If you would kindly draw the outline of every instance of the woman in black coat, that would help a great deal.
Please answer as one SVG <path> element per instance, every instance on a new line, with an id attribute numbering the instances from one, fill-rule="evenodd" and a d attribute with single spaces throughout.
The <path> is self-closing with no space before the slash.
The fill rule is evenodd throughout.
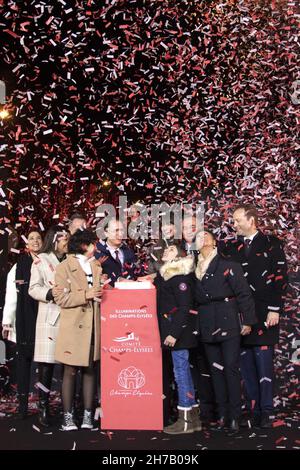
<path id="1" fill-rule="evenodd" d="M 34 352 L 36 320 L 38 309 L 38 302 L 28 295 L 28 290 L 33 260 L 39 252 L 42 246 L 42 239 L 40 233 L 36 230 L 31 230 L 27 238 L 27 253 L 22 254 L 9 273 L 7 279 L 5 304 L 3 314 L 3 336 L 17 344 L 17 386 L 20 416 L 24 419 L 27 415 L 28 407 L 28 398 L 30 383 L 30 375 Z"/>
<path id="2" fill-rule="evenodd" d="M 209 230 L 197 233 L 196 243 L 200 253 L 195 273 L 195 299 L 198 311 L 200 334 L 210 366 L 213 385 L 219 412 L 219 429 L 225 428 L 229 419 L 230 429 L 235 432 L 239 430 L 239 419 L 241 411 L 240 356 L 240 335 L 248 335 L 251 331 L 251 325 L 256 323 L 254 303 L 251 292 L 241 267 L 238 263 L 226 260 L 218 254 L 214 235 Z"/>
<path id="3" fill-rule="evenodd" d="M 197 332 L 196 315 L 190 312 L 192 305 L 192 296 L 194 260 L 186 255 L 179 245 L 173 242 L 165 251 L 162 257 L 163 264 L 155 280 L 157 291 L 159 324 L 162 347 L 171 350 L 174 374 L 178 392 L 178 406 L 179 416 L 177 421 L 173 424 L 164 428 L 165 433 L 176 434 L 191 433 L 201 429 L 198 418 L 198 406 L 195 401 L 193 380 L 191 374 L 189 360 L 189 349 L 197 346 L 196 336 Z"/>

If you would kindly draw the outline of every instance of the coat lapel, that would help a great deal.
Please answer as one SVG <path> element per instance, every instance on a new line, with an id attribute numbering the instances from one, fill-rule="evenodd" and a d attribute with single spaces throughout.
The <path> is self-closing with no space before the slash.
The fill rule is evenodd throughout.
<path id="1" fill-rule="evenodd" d="M 109 260 L 113 262 L 117 266 L 122 268 L 122 266 L 121 262 L 119 262 L 114 258 L 109 250 L 106 241 L 105 244 L 103 251 L 102 249 L 103 256 L 108 256 Z M 121 249 L 124 256 L 124 265 L 126 261 L 126 255 L 123 244 L 119 249 L 120 251 Z"/>
<path id="2" fill-rule="evenodd" d="M 53 252 L 51 252 L 47 254 L 47 260 L 50 267 L 50 269 L 52 269 L 51 266 L 54 268 L 58 265 L 60 264 L 59 260 Z"/>
<path id="3" fill-rule="evenodd" d="M 203 275 L 202 282 L 204 283 L 208 281 L 210 277 L 214 274 L 217 269 L 219 262 L 220 258 L 218 254 L 217 256 L 215 256 L 209 265 L 204 276 Z"/>
<path id="4" fill-rule="evenodd" d="M 76 255 L 71 254 L 67 256 L 67 260 L 71 271 L 77 279 L 78 283 L 79 284 L 86 289 L 88 289 L 88 285 L 86 277 L 84 272 L 80 265 L 78 260 L 76 259 Z"/>
<path id="5" fill-rule="evenodd" d="M 236 247 L 238 254 L 239 259 L 241 263 L 244 262 L 248 262 L 249 260 L 253 254 L 258 252 L 263 251 L 263 244 L 264 246 L 263 239 L 263 234 L 259 231 L 257 235 L 254 238 L 250 246 L 251 247 L 248 256 L 246 256 L 245 249 L 244 241 L 244 237 L 240 235 L 237 239 L 237 247 Z"/>
<path id="6" fill-rule="evenodd" d="M 265 243 L 263 234 L 259 231 L 258 233 L 253 240 L 250 246 L 250 250 L 248 256 L 246 256 L 244 247 L 244 245 L 242 250 L 243 254 L 244 262 L 245 260 L 248 264 L 255 263 L 256 263 L 257 257 L 254 255 L 262 254 L 265 250 Z"/>
<path id="7" fill-rule="evenodd" d="M 262 233 L 260 232 L 258 232 L 258 233 L 254 238 L 250 246 L 251 247 L 250 251 L 250 255 L 253 251 L 253 253 L 262 252 L 264 251 L 264 237 Z"/>

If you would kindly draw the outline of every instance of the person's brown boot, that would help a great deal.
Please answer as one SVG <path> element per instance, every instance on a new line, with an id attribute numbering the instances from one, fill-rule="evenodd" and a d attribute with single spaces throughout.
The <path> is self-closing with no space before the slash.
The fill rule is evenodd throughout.
<path id="1" fill-rule="evenodd" d="M 192 419 L 193 427 L 194 431 L 201 431 L 202 429 L 202 424 L 200 419 L 199 410 L 199 406 L 194 406 L 196 407 L 192 407 Z"/>
<path id="2" fill-rule="evenodd" d="M 178 420 L 173 424 L 164 428 L 163 431 L 167 434 L 174 434 L 172 435 L 181 434 L 186 434 L 193 433 L 194 431 L 192 417 L 192 409 L 179 409 L 178 412 Z"/>

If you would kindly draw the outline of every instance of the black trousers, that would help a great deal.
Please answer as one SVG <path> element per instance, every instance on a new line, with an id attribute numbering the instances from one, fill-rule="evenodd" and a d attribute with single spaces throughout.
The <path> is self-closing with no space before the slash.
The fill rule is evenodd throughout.
<path id="1" fill-rule="evenodd" d="M 212 380 L 218 409 L 219 417 L 223 417 L 233 419 L 237 419 L 241 413 L 241 388 L 240 365 L 240 336 L 236 336 L 217 343 L 204 343 L 204 346 L 210 367 Z"/>
<path id="2" fill-rule="evenodd" d="M 19 396 L 24 395 L 28 396 L 30 387 L 31 375 L 31 368 L 33 360 L 34 352 L 34 345 L 17 345 L 17 389 Z"/>
<path id="3" fill-rule="evenodd" d="M 197 396 L 200 402 L 200 411 L 202 419 L 214 420 L 217 409 L 216 411 L 216 402 L 209 364 L 203 343 L 200 343 L 198 347 L 190 350 L 190 363 L 192 367 L 191 370 Z"/>

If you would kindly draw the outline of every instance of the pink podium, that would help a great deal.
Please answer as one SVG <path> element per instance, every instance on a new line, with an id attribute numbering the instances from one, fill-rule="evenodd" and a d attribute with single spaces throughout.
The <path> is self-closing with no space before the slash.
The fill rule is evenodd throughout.
<path id="1" fill-rule="evenodd" d="M 105 291 L 101 302 L 101 402 L 102 414 L 101 429 L 138 430 L 161 430 L 163 426 L 162 365 L 160 341 L 156 308 L 156 290 L 154 288 L 139 290 L 124 290 L 114 289 Z"/>

